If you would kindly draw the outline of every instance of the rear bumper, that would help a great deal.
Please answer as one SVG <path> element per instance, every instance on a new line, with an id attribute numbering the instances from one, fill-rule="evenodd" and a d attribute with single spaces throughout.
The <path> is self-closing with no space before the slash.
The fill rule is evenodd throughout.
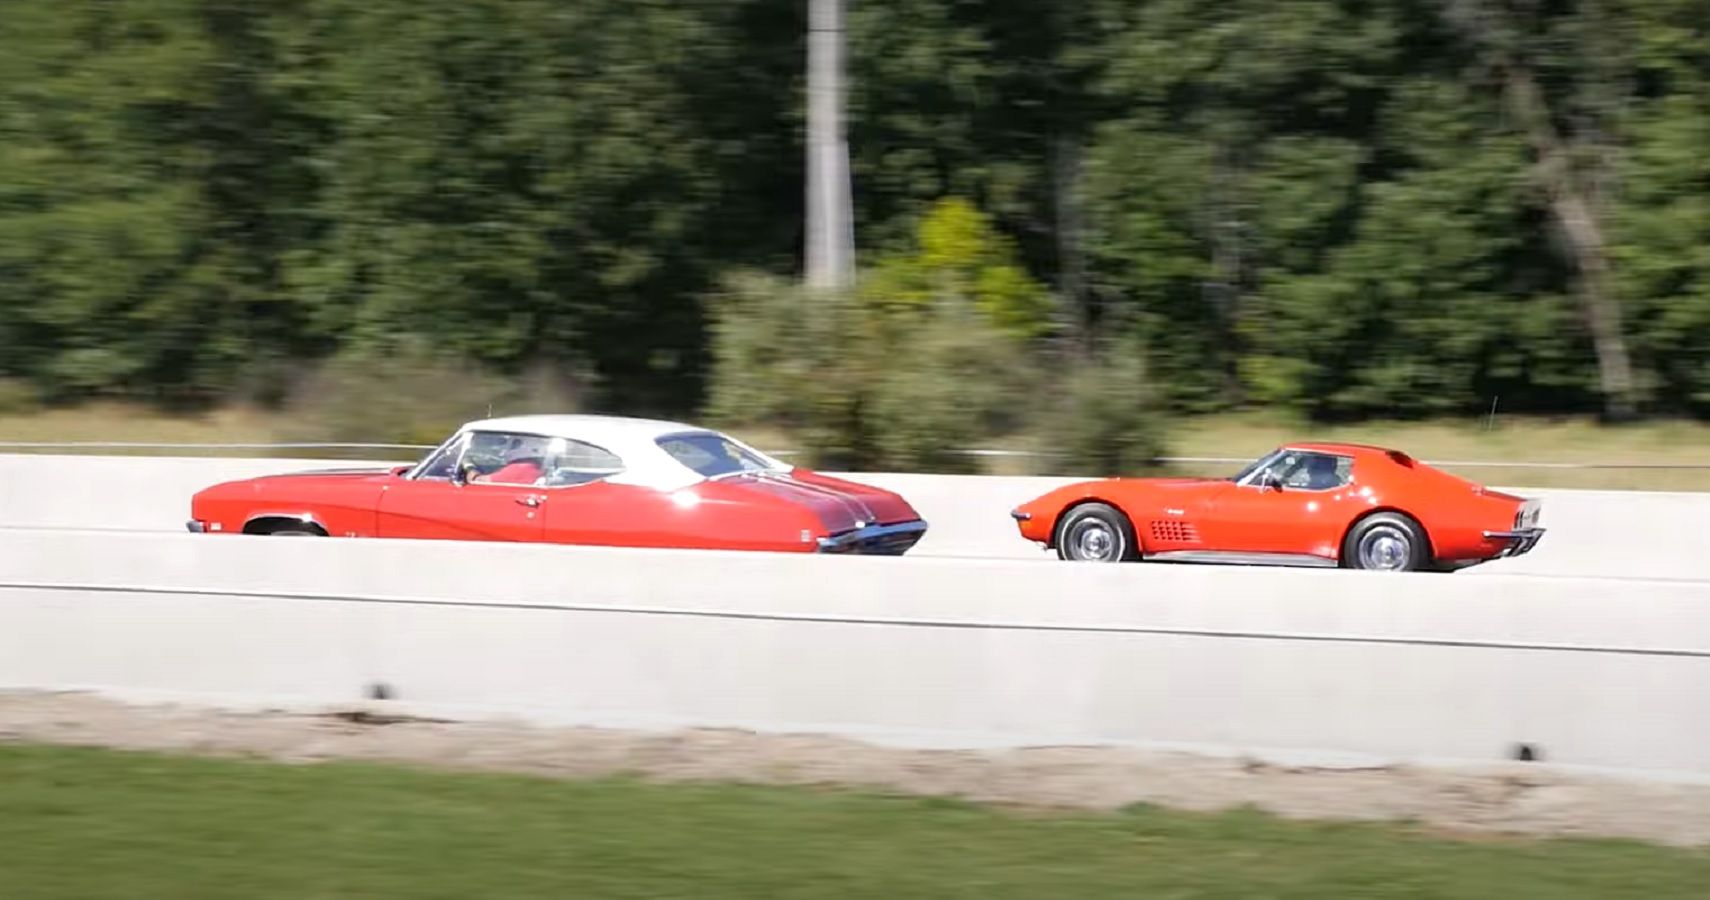
<path id="1" fill-rule="evenodd" d="M 1505 546 L 1497 553 L 1495 558 L 1507 558 L 1523 555 L 1534 549 L 1547 530 L 1543 528 L 1527 528 L 1513 531 L 1489 531 L 1482 533 L 1485 539 L 1493 541 L 1506 541 Z"/>
<path id="2" fill-rule="evenodd" d="M 193 533 L 205 533 L 209 530 L 208 523 L 195 519 L 191 519 L 186 522 L 186 529 Z"/>
<path id="3" fill-rule="evenodd" d="M 901 556 L 913 547 L 924 535 L 927 529 L 927 523 L 920 520 L 885 525 L 871 525 L 818 540 L 818 552 L 848 554 Z"/>

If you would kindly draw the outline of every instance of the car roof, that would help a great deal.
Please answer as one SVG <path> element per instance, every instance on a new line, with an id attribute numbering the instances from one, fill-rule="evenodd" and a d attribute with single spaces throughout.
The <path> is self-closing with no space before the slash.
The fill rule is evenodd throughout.
<path id="1" fill-rule="evenodd" d="M 1318 452 L 1354 456 L 1391 455 L 1401 452 L 1389 448 L 1373 445 L 1343 442 L 1294 442 L 1283 445 L 1284 449 Z"/>
<path id="2" fill-rule="evenodd" d="M 598 443 L 602 440 L 619 441 L 650 441 L 666 435 L 688 431 L 701 432 L 711 429 L 668 420 L 591 414 L 541 414 L 492 418 L 470 422 L 462 427 L 462 431 L 498 431 L 534 434 L 550 437 L 562 437 Z"/>
<path id="3" fill-rule="evenodd" d="M 657 442 L 661 437 L 684 433 L 720 435 L 781 469 L 789 466 L 730 436 L 709 428 L 668 420 L 585 414 L 504 416 L 472 421 L 457 429 L 459 435 L 469 432 L 505 432 L 574 440 L 597 446 L 616 455 L 624 465 L 623 471 L 604 480 L 614 483 L 638 485 L 668 491 L 706 480 L 669 454 Z"/>

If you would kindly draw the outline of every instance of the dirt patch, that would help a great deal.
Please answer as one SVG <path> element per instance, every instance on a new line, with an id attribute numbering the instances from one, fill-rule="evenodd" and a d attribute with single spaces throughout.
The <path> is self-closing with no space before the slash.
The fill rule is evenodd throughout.
<path id="1" fill-rule="evenodd" d="M 656 733 L 584 728 L 539 728 L 509 723 L 420 720 L 363 713 L 318 716 L 284 712 L 244 713 L 181 706 L 124 704 L 86 693 L 0 692 L 0 740 L 261 757 L 290 762 L 361 760 L 566 777 L 632 774 L 653 779 L 842 786 L 1035 807 L 1115 809 L 1138 803 L 1209 812 L 1247 804 L 1290 818 L 1409 821 L 1453 833 L 1626 837 L 1674 845 L 1710 845 L 1710 787 L 1578 776 L 1524 764 L 1456 770 L 1403 767 L 1348 770 L 1287 768 L 1248 761 L 1114 748 L 1067 747 L 990 751 L 912 750 L 880 747 L 826 736 L 761 734 L 714 729 Z"/>

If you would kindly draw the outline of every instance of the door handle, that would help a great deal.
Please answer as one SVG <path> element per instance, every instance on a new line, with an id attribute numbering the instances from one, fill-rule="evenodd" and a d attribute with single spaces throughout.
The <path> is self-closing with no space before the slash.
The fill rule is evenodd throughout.
<path id="1" fill-rule="evenodd" d="M 543 501 L 541 497 L 535 496 L 518 497 L 515 502 L 521 505 L 533 508 L 539 507 Z"/>

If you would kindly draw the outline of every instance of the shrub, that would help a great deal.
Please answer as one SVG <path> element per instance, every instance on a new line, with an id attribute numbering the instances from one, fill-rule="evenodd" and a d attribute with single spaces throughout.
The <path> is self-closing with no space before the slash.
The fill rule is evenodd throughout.
<path id="1" fill-rule="evenodd" d="M 864 380 L 863 361 L 852 355 L 860 343 L 856 331 L 861 325 L 848 295 L 810 291 L 778 277 L 748 272 L 730 275 L 710 302 L 713 367 L 706 413 L 713 421 L 732 426 L 766 424 L 786 429 L 817 464 L 847 465 L 865 454 L 860 435 L 860 385 Z"/>
<path id="2" fill-rule="evenodd" d="M 971 303 L 956 297 L 939 297 L 929 306 L 900 311 L 864 302 L 855 294 L 810 291 L 777 278 L 749 274 L 732 278 L 713 304 L 714 367 L 708 409 L 709 419 L 732 427 L 763 424 L 790 431 L 818 467 L 963 471 L 973 469 L 976 459 L 949 451 L 975 444 L 990 435 L 998 406 L 1010 397 L 1003 384 L 1015 367 L 1018 345 L 984 317 Z"/>
<path id="3" fill-rule="evenodd" d="M 425 341 L 405 338 L 378 345 L 348 348 L 332 357 L 298 384 L 288 403 L 295 424 L 288 431 L 290 440 L 435 445 L 464 422 L 495 415 L 574 412 L 581 407 L 574 379 L 555 376 L 551 369 L 541 366 L 522 379 L 504 377 L 469 361 L 445 356 Z"/>
<path id="4" fill-rule="evenodd" d="M 1129 470 L 1147 466 L 1163 445 L 1143 366 L 1133 351 L 1107 350 L 1095 363 L 1072 368 L 1061 378 L 1046 377 L 1039 344 L 1050 327 L 1051 297 L 1015 264 L 1013 248 L 969 204 L 954 199 L 942 202 L 923 220 L 912 247 L 881 256 L 852 292 L 817 292 L 773 276 L 748 273 L 731 276 L 711 303 L 713 364 L 708 416 L 731 427 L 765 425 L 787 429 L 819 466 L 949 472 L 978 470 L 979 458 L 954 451 L 975 446 L 1013 429 L 1037 395 L 1039 428 L 1052 432 L 1051 446 L 1065 454 L 1056 465 Z"/>
<path id="5" fill-rule="evenodd" d="M 1130 344 L 1105 348 L 1088 360 L 1069 364 L 1049 396 L 1050 403 L 1040 410 L 1035 433 L 1044 454 L 1036 469 L 1042 474 L 1112 476 L 1141 474 L 1158 466 L 1167 446 L 1167 425 L 1149 381 L 1143 354 Z"/>

